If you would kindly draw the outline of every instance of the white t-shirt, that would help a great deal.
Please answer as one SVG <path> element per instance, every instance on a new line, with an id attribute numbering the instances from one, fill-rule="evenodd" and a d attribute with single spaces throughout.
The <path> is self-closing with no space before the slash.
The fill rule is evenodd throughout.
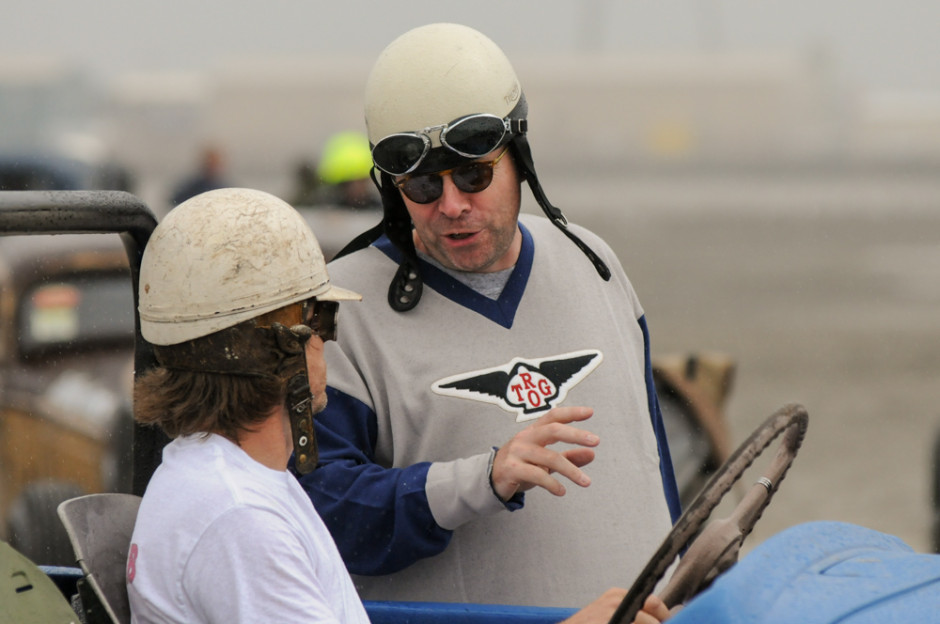
<path id="1" fill-rule="evenodd" d="M 368 623 L 368 618 L 333 541 L 304 491 L 289 472 L 269 469 L 248 456 L 241 448 L 219 435 L 179 437 L 164 449 L 163 461 L 151 479 L 140 506 L 127 564 L 127 585 L 133 622 L 227 623 L 290 622 Z"/>

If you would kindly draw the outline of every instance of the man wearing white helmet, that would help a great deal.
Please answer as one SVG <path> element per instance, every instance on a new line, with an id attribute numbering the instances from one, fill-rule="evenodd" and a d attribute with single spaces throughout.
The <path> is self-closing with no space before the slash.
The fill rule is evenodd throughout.
<path id="1" fill-rule="evenodd" d="M 365 116 L 384 213 L 383 222 L 358 238 L 331 265 L 331 272 L 367 295 L 367 301 L 344 317 L 344 335 L 325 349 L 330 368 L 329 407 L 315 420 L 321 447 L 320 468 L 299 478 L 332 533 L 363 598 L 574 606 L 590 600 L 601 588 L 631 583 L 680 513 L 674 477 L 652 378 L 645 316 L 634 291 L 612 250 L 596 235 L 567 221 L 546 197 L 536 175 L 527 139 L 527 106 L 520 83 L 502 51 L 480 32 L 455 24 L 433 24 L 407 32 L 384 49 L 370 74 L 365 94 Z M 520 215 L 521 181 L 525 180 L 548 218 Z M 574 425 L 590 418 L 590 431 Z"/>
<path id="2" fill-rule="evenodd" d="M 247 189 L 221 189 L 199 195 L 178 206 L 158 225 L 145 250 L 140 271 L 140 315 L 142 335 L 153 345 L 158 367 L 142 375 L 135 385 L 135 416 L 141 423 L 158 425 L 172 437 L 141 501 L 127 561 L 126 580 L 133 622 L 150 622 L 281 622 L 368 623 L 368 618 L 330 534 L 286 466 L 293 451 L 295 470 L 304 474 L 318 464 L 312 417 L 326 405 L 324 343 L 336 339 L 338 302 L 361 299 L 358 294 L 331 285 L 319 246 L 308 226 L 293 208 L 269 194 Z M 624 594 L 612 589 L 564 622 L 568 624 L 596 624 L 607 622 Z M 637 622 L 657 621 L 667 613 L 660 602 L 638 615 Z"/>
<path id="3" fill-rule="evenodd" d="M 127 564 L 127 589 L 134 622 L 368 622 L 367 615 L 330 536 L 296 479 L 285 469 L 293 451 L 298 471 L 310 471 L 318 460 L 311 418 L 326 405 L 323 342 L 335 339 L 338 302 L 361 299 L 358 294 L 331 285 L 318 243 L 301 216 L 289 205 L 266 193 L 245 189 L 223 189 L 203 193 L 176 206 L 155 230 L 143 254 L 140 276 L 140 316 L 142 336 L 153 345 L 158 367 L 140 377 L 135 386 L 135 417 L 142 423 L 159 425 L 173 440 L 149 483 L 140 505 Z"/>

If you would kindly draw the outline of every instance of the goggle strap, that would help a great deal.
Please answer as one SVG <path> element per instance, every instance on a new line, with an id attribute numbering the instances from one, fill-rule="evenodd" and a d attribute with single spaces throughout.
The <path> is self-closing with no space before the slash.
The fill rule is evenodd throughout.
<path id="1" fill-rule="evenodd" d="M 594 265 L 598 273 L 605 281 L 609 281 L 611 276 L 610 270 L 601 258 L 573 233 L 566 227 L 557 222 L 553 223 L 589 258 Z"/>
<path id="2" fill-rule="evenodd" d="M 557 227 L 590 259 L 598 273 L 605 281 L 609 281 L 611 274 L 609 269 L 602 259 L 576 235 L 567 228 L 567 220 L 561 210 L 549 201 L 541 186 L 535 173 L 534 164 L 531 155 L 531 150 L 525 136 L 520 134 L 513 138 L 514 154 L 523 166 L 527 182 L 537 202 L 551 221 Z"/>
<path id="3" fill-rule="evenodd" d="M 250 319 L 238 325 L 175 345 L 166 346 L 154 345 L 154 353 L 159 366 L 170 369 L 200 373 L 204 372 L 237 376 L 258 377 L 288 377 L 286 371 L 291 365 L 289 358 L 303 353 L 303 346 L 313 332 L 303 325 L 288 329 L 279 323 L 273 323 L 271 327 L 255 327 Z"/>

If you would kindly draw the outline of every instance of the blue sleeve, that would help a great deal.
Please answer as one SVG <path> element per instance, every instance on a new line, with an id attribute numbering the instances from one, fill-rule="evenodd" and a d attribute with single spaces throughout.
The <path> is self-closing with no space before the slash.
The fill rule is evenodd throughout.
<path id="1" fill-rule="evenodd" d="M 315 430 L 320 453 L 318 468 L 298 478 L 331 533 L 350 573 L 365 575 L 391 574 L 419 560 L 442 552 L 449 543 L 453 531 L 442 529 L 435 521 L 429 507 L 425 491 L 426 478 L 430 463 L 424 462 L 404 468 L 385 468 L 375 463 L 376 420 L 373 411 L 360 401 L 328 386 L 328 407 L 315 417 Z"/>
<path id="2" fill-rule="evenodd" d="M 644 336 L 645 366 L 645 378 L 650 415 L 654 432 L 656 437 L 660 460 L 660 470 L 665 495 L 673 524 L 677 521 L 681 514 L 681 504 L 670 453 L 652 371 L 650 340 L 645 314 L 638 321 Z"/>

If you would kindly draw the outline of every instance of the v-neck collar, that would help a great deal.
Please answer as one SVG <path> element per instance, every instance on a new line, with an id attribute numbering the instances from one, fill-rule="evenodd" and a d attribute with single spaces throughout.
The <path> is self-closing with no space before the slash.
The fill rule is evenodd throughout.
<path id="1" fill-rule="evenodd" d="M 520 221 L 518 225 L 522 235 L 522 243 L 519 258 L 499 298 L 494 300 L 482 295 L 445 272 L 422 259 L 418 259 L 424 285 L 459 305 L 476 312 L 507 329 L 511 328 L 527 284 L 532 268 L 534 253 L 534 241 L 526 227 Z M 372 244 L 397 264 L 402 261 L 402 254 L 384 234 Z"/>

